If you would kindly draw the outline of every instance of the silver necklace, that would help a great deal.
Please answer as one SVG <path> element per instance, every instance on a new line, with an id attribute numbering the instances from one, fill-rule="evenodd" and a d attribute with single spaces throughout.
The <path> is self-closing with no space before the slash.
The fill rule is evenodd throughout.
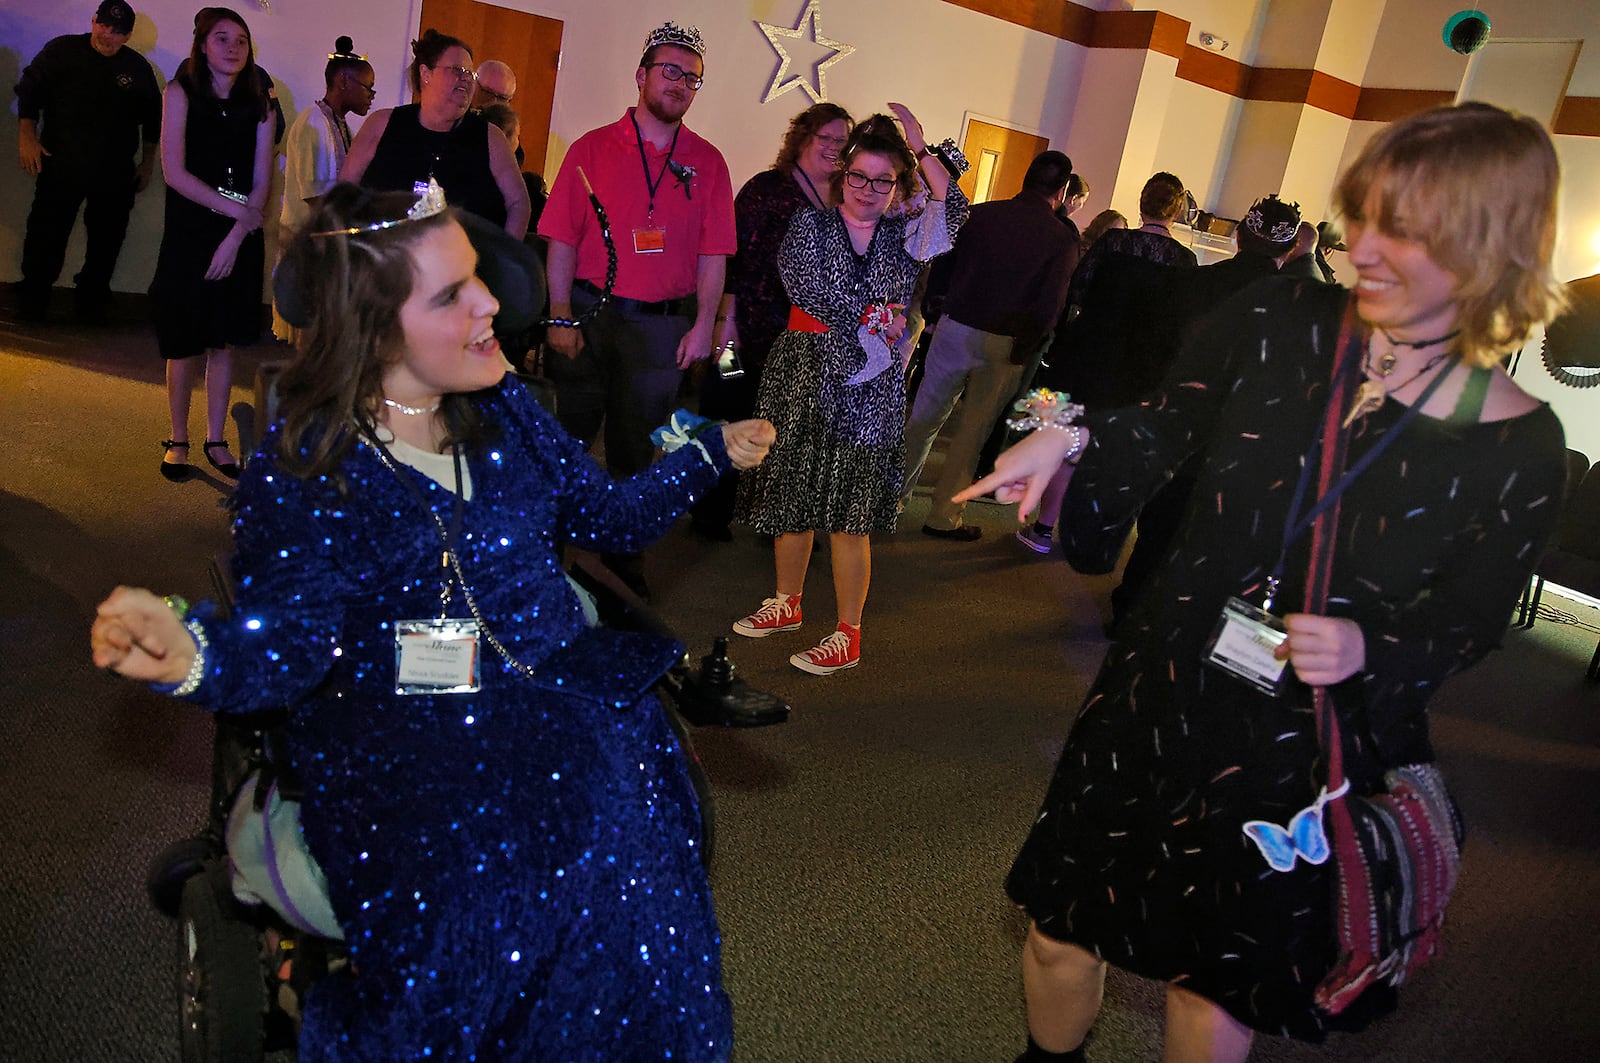
<path id="1" fill-rule="evenodd" d="M 436 401 L 431 405 L 424 407 L 414 407 L 406 405 L 385 397 L 382 401 L 385 405 L 398 411 L 403 414 L 414 416 L 428 415 L 436 412 L 440 409 L 441 401 Z"/>

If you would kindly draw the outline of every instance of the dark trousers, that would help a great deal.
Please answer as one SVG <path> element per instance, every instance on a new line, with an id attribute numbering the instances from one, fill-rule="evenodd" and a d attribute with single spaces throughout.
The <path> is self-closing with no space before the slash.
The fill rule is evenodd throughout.
<path id="1" fill-rule="evenodd" d="M 584 348 L 573 360 L 549 350 L 544 357 L 544 372 L 557 393 L 557 417 L 567 432 L 589 446 L 604 429 L 605 465 L 615 478 L 627 478 L 649 467 L 656 450 L 649 433 L 666 423 L 676 406 L 683 373 L 676 366 L 676 347 L 692 322 L 691 316 L 635 313 L 612 305 L 603 309 L 584 329 Z M 574 290 L 573 307 L 578 314 L 594 302 L 594 295 Z"/>
<path id="2" fill-rule="evenodd" d="M 759 365 L 745 362 L 743 376 L 725 379 L 718 374 L 714 363 L 707 365 L 699 396 L 699 413 L 707 418 L 732 422 L 753 418 L 761 374 Z M 738 474 L 736 470 L 724 474 L 690 509 L 696 524 L 724 529 L 731 523 L 737 497 Z"/>
<path id="3" fill-rule="evenodd" d="M 74 279 L 80 295 L 98 297 L 108 294 L 110 282 L 125 236 L 135 193 L 135 173 L 131 164 L 107 167 L 104 171 L 89 173 L 69 171 L 46 156 L 36 182 L 35 193 L 26 228 L 21 265 L 23 289 L 42 297 L 53 287 L 62 270 L 67 244 L 81 206 L 83 210 L 87 241 L 83 267 Z"/>

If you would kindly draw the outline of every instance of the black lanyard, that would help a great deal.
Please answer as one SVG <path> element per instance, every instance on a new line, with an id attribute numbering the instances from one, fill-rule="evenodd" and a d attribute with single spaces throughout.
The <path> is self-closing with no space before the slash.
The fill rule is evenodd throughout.
<path id="1" fill-rule="evenodd" d="M 1305 457 L 1286 520 L 1280 552 L 1267 580 L 1267 593 L 1262 607 L 1270 613 L 1286 566 L 1287 555 L 1291 547 L 1361 474 L 1367 470 L 1419 413 L 1437 388 L 1450 373 L 1447 369 L 1435 376 L 1416 401 L 1407 408 L 1398 421 L 1384 432 L 1355 464 L 1344 472 L 1302 517 L 1301 511 L 1305 503 L 1316 455 L 1321 448 L 1332 444 L 1326 426 Z M 1340 377 L 1357 369 L 1364 346 L 1352 335 L 1339 372 Z M 1332 404 L 1338 401 L 1339 389 L 1333 388 L 1323 420 L 1325 426 L 1336 421 L 1332 416 Z"/>
<path id="2" fill-rule="evenodd" d="M 663 181 L 671 164 L 678 136 L 682 128 L 681 122 L 674 129 L 673 137 L 659 173 L 652 180 L 645 151 L 643 137 L 634 112 L 631 108 L 628 113 L 636 133 L 636 140 L 649 198 L 649 217 L 653 226 L 653 217 L 654 201 L 657 190 Z"/>
<path id="3" fill-rule="evenodd" d="M 451 522 L 448 530 L 415 482 L 400 470 L 400 463 L 370 427 L 363 430 L 367 440 L 377 451 L 391 470 L 418 503 L 432 518 L 444 548 L 440 563 L 443 570 L 441 595 L 442 601 L 447 601 L 455 545 L 460 538 L 464 510 L 462 460 L 459 446 L 452 445 L 455 491 Z"/>
<path id="4" fill-rule="evenodd" d="M 795 172 L 801 179 L 809 190 L 816 201 L 815 205 L 817 209 L 826 209 L 827 203 L 817 190 L 814 184 L 799 165 L 796 165 Z"/>

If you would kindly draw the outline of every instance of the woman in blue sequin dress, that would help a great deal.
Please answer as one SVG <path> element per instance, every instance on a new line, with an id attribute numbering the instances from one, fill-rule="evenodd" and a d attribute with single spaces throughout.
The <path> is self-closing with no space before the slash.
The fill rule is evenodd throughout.
<path id="1" fill-rule="evenodd" d="M 577 1060 L 726 1060 L 732 1047 L 730 1005 L 721 987 L 718 931 L 697 850 L 698 820 L 680 749 L 650 688 L 681 651 L 668 640 L 589 627 L 558 562 L 561 544 L 634 552 L 661 534 L 726 469 L 757 464 L 771 441 L 771 425 L 748 421 L 703 432 L 633 479 L 614 483 L 511 378 L 489 327 L 498 304 L 474 274 L 474 250 L 449 209 L 408 221 L 409 194 L 373 194 L 338 185 L 288 252 L 313 315 L 300 357 L 282 378 L 282 418 L 242 477 L 233 500 L 237 607 L 228 621 L 200 605 L 184 620 L 151 593 L 120 587 L 101 607 L 92 636 L 96 662 L 224 713 L 292 706 L 290 750 L 305 787 L 304 836 L 325 872 L 352 963 L 315 986 L 305 1002 L 301 1060 L 498 1059 Z M 397 633 L 443 615 L 454 623 L 420 640 L 445 652 L 422 656 Z M 455 662 L 464 644 L 479 660 L 476 692 L 444 692 L 473 678 Z M 454 563 L 440 568 L 445 541 Z"/>

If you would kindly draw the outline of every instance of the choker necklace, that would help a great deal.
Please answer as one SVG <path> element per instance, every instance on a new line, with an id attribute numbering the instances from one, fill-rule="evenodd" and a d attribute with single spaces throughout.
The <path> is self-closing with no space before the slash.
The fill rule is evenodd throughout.
<path id="1" fill-rule="evenodd" d="M 1347 428 L 1355 421 L 1380 408 L 1388 394 L 1404 389 L 1439 366 L 1449 355 L 1449 350 L 1442 351 L 1431 358 L 1416 372 L 1400 383 L 1390 386 L 1388 379 L 1397 366 L 1397 360 L 1392 352 L 1385 353 L 1373 364 L 1370 339 L 1366 356 L 1363 360 L 1363 371 L 1366 377 L 1357 388 L 1355 399 L 1341 427 Z M 1422 344 L 1398 344 L 1410 347 L 1423 347 L 1446 341 L 1455 334 Z M 1377 373 L 1377 379 L 1372 378 L 1373 373 Z"/>
<path id="2" fill-rule="evenodd" d="M 1461 333 L 1459 329 L 1437 338 L 1416 342 L 1397 340 L 1385 330 L 1379 329 L 1392 348 L 1401 347 L 1418 350 L 1425 349 L 1453 339 Z M 1379 357 L 1375 366 L 1370 361 L 1370 341 L 1366 368 L 1369 373 L 1375 369 L 1380 376 L 1387 377 L 1394 371 L 1398 360 L 1392 350 Z"/>
<path id="3" fill-rule="evenodd" d="M 441 401 L 436 401 L 431 405 L 424 407 L 414 407 L 406 405 L 385 397 L 382 401 L 387 406 L 403 414 L 414 416 L 428 415 L 436 412 L 440 409 Z"/>

